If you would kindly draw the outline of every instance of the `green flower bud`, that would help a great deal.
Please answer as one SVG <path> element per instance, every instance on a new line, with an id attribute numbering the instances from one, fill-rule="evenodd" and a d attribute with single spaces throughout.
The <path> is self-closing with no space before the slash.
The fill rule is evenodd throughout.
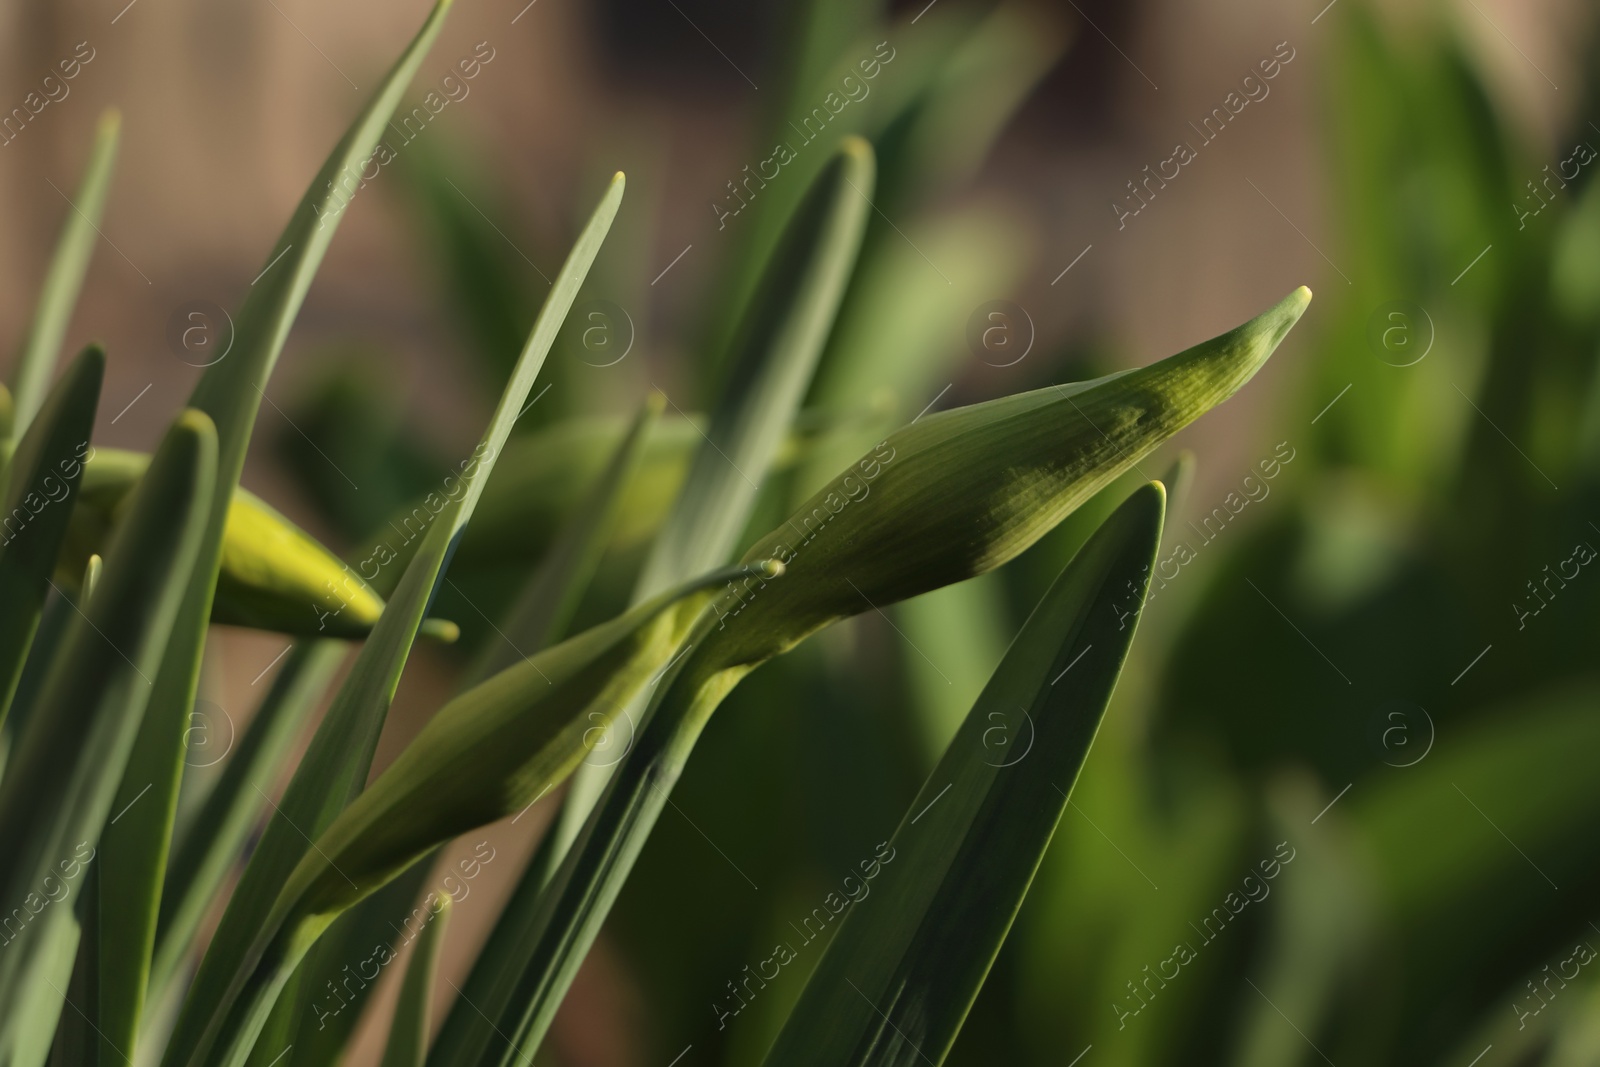
<path id="1" fill-rule="evenodd" d="M 1256 373 L 1307 307 L 1312 293 L 1302 286 L 1272 308 L 1236 329 L 1152 365 L 1088 382 L 1054 386 L 928 416 L 898 431 L 807 501 L 791 518 L 754 545 L 744 559 L 779 559 L 787 570 L 776 582 L 747 581 L 715 605 L 723 626 L 709 642 L 722 666 L 753 664 L 781 652 L 834 621 L 985 573 L 1018 555 L 1077 507 L 1201 414 L 1228 398 Z"/>

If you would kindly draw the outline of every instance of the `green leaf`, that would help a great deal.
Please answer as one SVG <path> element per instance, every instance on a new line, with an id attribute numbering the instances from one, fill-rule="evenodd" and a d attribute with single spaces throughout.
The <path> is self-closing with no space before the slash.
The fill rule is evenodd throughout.
<path id="1" fill-rule="evenodd" d="M 490 644 L 479 661 L 466 675 L 474 683 L 511 666 L 518 660 L 552 645 L 569 623 L 599 563 L 623 504 L 623 493 L 641 465 L 647 441 L 666 403 L 661 393 L 652 393 L 582 505 L 566 524 L 534 572 L 498 630 L 501 641 Z"/>
<path id="2" fill-rule="evenodd" d="M 59 886 L 78 889 L 72 882 L 103 842 L 101 830 L 110 814 L 116 786 L 153 689 L 151 682 L 195 562 L 215 479 L 216 440 L 211 421 L 201 412 L 187 411 L 170 428 L 131 504 L 129 519 L 113 541 L 95 597 L 78 611 L 0 787 L 0 852 L 8 861 L 0 880 L 1 900 L 22 901 L 54 896 Z M 53 964 L 47 939 L 31 924 L 0 953 L 0 1047 L 11 1047 L 35 1019 L 18 1010 L 26 993 L 40 991 Z"/>
<path id="3" fill-rule="evenodd" d="M 83 1003 L 77 999 L 74 987 L 79 946 L 83 944 L 80 916 L 72 910 L 56 911 L 52 908 L 39 916 L 40 965 L 16 1010 L 20 1024 L 6 1053 L 8 1062 L 24 1067 L 38 1067 L 46 1062 L 63 1018 L 78 1013 L 73 1009 L 81 1004 L 83 1010 L 93 1012 L 96 1005 Z M 92 899 L 98 901 L 98 889 L 82 888 L 80 892 L 79 910 L 89 907 Z M 73 1007 L 67 1007 L 66 997 L 70 997 Z M 80 1042 L 88 1038 L 80 1032 Z"/>
<path id="4" fill-rule="evenodd" d="M 98 866 L 90 862 L 83 875 L 83 884 L 69 922 L 77 926 L 77 950 L 65 988 L 65 1001 L 72 1006 L 61 1012 L 48 1052 L 56 1065 L 96 1064 L 99 1052 L 99 1039 L 91 1012 L 98 1012 L 98 962 L 99 956 L 98 915 L 101 898 Z M 45 1033 L 42 1027 L 38 1030 L 39 1047 L 18 1050 L 16 1061 L 20 1063 L 42 1063 L 45 1059 Z M 61 918 L 52 916 L 45 921 L 58 922 Z"/>
<path id="5" fill-rule="evenodd" d="M 426 608 L 434 592 L 450 550 L 470 516 L 562 322 L 614 219 L 624 188 L 623 176 L 617 173 L 576 242 L 547 297 L 509 383 L 473 456 L 460 465 L 459 491 L 447 491 L 442 507 L 429 525 L 398 586 L 318 730 L 231 901 L 180 1017 L 163 1062 L 169 1066 L 240 1062 L 247 1053 L 287 973 L 270 986 L 252 985 L 241 1002 L 256 961 L 248 958 L 284 881 L 305 853 L 309 841 L 325 829 L 363 788 L 381 727 Z"/>
<path id="6" fill-rule="evenodd" d="M 1121 612 L 1140 607 L 1162 531 L 1166 495 L 1159 483 L 1147 483 L 1114 512 L 1045 593 L 895 832 L 860 873 L 872 882 L 870 891 L 851 906 L 765 1060 L 767 1067 L 822 1063 L 846 1067 L 943 1062 L 1017 914 L 1093 741 L 1136 630 Z M 736 1000 L 725 1013 L 741 1010 Z"/>
<path id="7" fill-rule="evenodd" d="M 16 365 L 12 394 L 13 422 L 7 441 L 14 441 L 29 428 L 50 386 L 56 363 L 99 234 L 98 225 L 103 214 L 119 140 L 120 116 L 114 109 L 102 114 L 88 165 L 74 197 L 45 280 L 29 331 Z"/>
<path id="8" fill-rule="evenodd" d="M 858 138 L 848 138 L 792 216 L 733 342 L 730 373 L 688 477 L 639 581 L 639 597 L 651 596 L 689 576 L 726 563 L 747 523 L 760 484 L 806 392 L 860 250 L 874 184 L 874 161 L 870 145 Z"/>
<path id="9" fill-rule="evenodd" d="M 560 857 L 556 852 L 557 838 L 553 826 L 547 828 L 483 945 L 428 1051 L 429 1065 L 474 1065 L 493 1043 L 500 1020 L 512 1002 L 513 992 L 537 945 L 539 904 L 546 884 Z"/>
<path id="10" fill-rule="evenodd" d="M 728 348 L 729 376 L 665 524 L 655 540 L 635 588 L 635 604 L 728 559 L 751 517 L 759 487 L 771 468 L 810 384 L 859 254 L 875 181 L 875 162 L 868 143 L 848 136 L 792 214 Z M 491 988 L 469 980 L 469 997 L 488 1002 L 475 1009 L 463 999 L 454 1005 L 443 1029 L 440 1055 L 459 1056 L 462 1048 L 481 1049 L 492 1043 L 501 1009 L 520 1019 L 523 1007 L 508 1000 L 509 986 L 495 977 Z M 603 790 L 612 769 L 607 763 L 580 766 L 538 859 L 539 871 L 527 877 L 542 879 L 543 869 L 559 861 Z M 519 970 L 510 945 L 531 953 L 534 943 L 510 937 L 478 979 Z M 528 929 L 528 917 L 508 909 L 501 920 L 511 929 Z M 515 902 L 527 908 L 537 899 L 530 886 Z M 642 709 L 633 708 L 624 713 L 632 722 Z"/>
<path id="11" fill-rule="evenodd" d="M 402 985 L 381 1067 L 421 1067 L 428 1047 L 429 1008 L 439 946 L 451 909 L 451 896 L 447 893 L 442 893 L 433 898 L 437 902 L 431 910 L 422 934 L 416 945 Z"/>
<path id="12" fill-rule="evenodd" d="M 1304 287 L 1241 327 L 1148 367 L 1069 387 L 1057 386 L 914 420 L 807 502 L 794 517 L 753 546 L 746 558 L 778 558 L 789 568 L 778 581 L 730 590 L 655 698 L 629 753 L 550 885 L 539 909 L 537 944 L 511 1002 L 525 1006 L 497 1061 L 507 1063 L 518 1047 L 537 1047 L 706 723 L 723 697 L 754 667 L 834 621 L 987 572 L 1022 552 L 1072 510 L 1206 410 L 1225 400 L 1253 376 L 1304 311 L 1311 294 Z"/>
<path id="13" fill-rule="evenodd" d="M 452 566 L 463 570 L 523 569 L 543 559 L 557 536 L 587 500 L 628 430 L 627 418 L 579 416 L 531 433 L 518 432 L 509 442 L 453 558 Z M 684 481 L 693 453 L 704 445 L 705 419 L 696 413 L 685 415 L 669 410 L 648 435 L 639 470 L 627 485 L 608 553 L 628 553 L 649 542 L 661 528 Z M 801 412 L 772 462 L 771 472 L 787 470 L 814 448 L 818 440 L 858 423 L 883 421 L 876 409 L 861 405 L 838 414 Z M 385 567 L 373 583 L 380 593 L 389 592 L 416 542 L 391 546 L 399 563 Z M 424 503 L 420 498 L 388 519 L 402 528 Z M 365 558 L 386 543 L 381 537 L 366 544 L 350 558 Z"/>
<path id="14" fill-rule="evenodd" d="M 348 650 L 343 641 L 326 640 L 295 644 L 190 826 L 176 843 L 163 884 L 149 987 L 158 996 L 179 971 L 201 925 L 269 803 L 268 796 L 310 713 L 314 711 Z"/>
<path id="15" fill-rule="evenodd" d="M 108 1044 L 129 1049 L 136 1044 L 183 764 L 185 731 L 196 694 L 199 670 L 224 544 L 225 527 L 261 400 L 290 329 L 342 217 L 351 179 L 360 173 L 423 58 L 441 28 L 451 0 L 439 0 L 425 24 L 333 150 L 292 215 L 238 314 L 231 347 L 205 370 L 192 395 L 191 405 L 212 417 L 218 432 L 217 482 L 196 567 L 155 682 L 150 714 L 145 717 L 117 797 L 126 806 L 148 788 L 142 804 L 134 807 L 101 853 L 104 884 L 115 887 L 115 908 L 102 914 L 102 1024 Z"/>
<path id="16" fill-rule="evenodd" d="M 426 858 L 340 916 L 313 948 L 281 995 L 248 1060 L 249 1067 L 268 1067 L 292 1045 L 296 1067 L 332 1067 L 343 1060 L 349 1041 L 375 998 L 376 984 L 351 986 L 350 973 L 360 973 L 368 959 L 381 965 L 386 953 L 395 953 L 418 936 L 428 905 L 417 906 L 423 886 L 435 875 L 433 862 Z"/>
<path id="17" fill-rule="evenodd" d="M 41 617 L 53 569 L 72 514 L 71 497 L 79 485 L 99 397 L 105 362 L 104 352 L 92 346 L 84 350 L 52 390 L 39 415 L 22 438 L 7 472 L 0 522 L 0 624 L 0 724 L 8 713 Z"/>
<path id="18" fill-rule="evenodd" d="M 851 276 L 866 228 L 875 176 L 872 148 L 861 138 L 847 137 L 791 216 L 730 345 L 730 373 L 685 482 L 640 574 L 635 591 L 635 604 L 695 575 L 727 562 L 752 513 L 758 491 L 808 389 Z M 563 852 L 592 808 L 610 774 L 612 766 L 591 765 L 579 770 L 554 827 L 557 853 Z"/>

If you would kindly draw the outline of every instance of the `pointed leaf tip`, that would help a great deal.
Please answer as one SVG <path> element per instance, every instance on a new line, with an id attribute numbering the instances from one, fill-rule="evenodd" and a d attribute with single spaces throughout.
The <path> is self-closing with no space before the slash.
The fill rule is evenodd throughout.
<path id="1" fill-rule="evenodd" d="M 852 157 L 853 159 L 870 162 L 874 161 L 874 153 L 870 142 L 860 135 L 851 134 L 844 137 L 837 148 L 840 154 Z"/>

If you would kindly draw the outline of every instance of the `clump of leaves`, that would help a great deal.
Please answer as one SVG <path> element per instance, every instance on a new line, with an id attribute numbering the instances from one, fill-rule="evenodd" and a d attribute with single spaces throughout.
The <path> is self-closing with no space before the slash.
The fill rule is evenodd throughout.
<path id="1" fill-rule="evenodd" d="M 662 401 L 652 397 L 584 487 L 498 630 L 516 654 L 480 657 L 469 685 L 368 785 L 378 736 L 418 634 L 453 630 L 426 617 L 476 511 L 513 521 L 528 484 L 504 477 L 513 427 L 609 231 L 625 190 L 620 173 L 608 184 L 550 287 L 477 448 L 411 513 L 422 516 L 406 553 L 345 563 L 237 483 L 263 391 L 341 214 L 327 209 L 337 178 L 367 159 L 449 10 L 443 0 L 327 159 L 266 259 L 276 265 L 238 311 L 234 351 L 208 369 L 152 456 L 89 447 L 106 355 L 87 348 L 47 390 L 115 156 L 117 124 L 106 122 L 15 374 L 4 478 L 8 538 L 0 548 L 0 663 L 11 744 L 0 787 L 0 897 L 7 945 L 0 952 L 0 1064 L 116 1062 L 147 1053 L 168 1067 L 274 1062 L 308 1019 L 326 944 L 394 886 L 414 897 L 421 862 L 456 836 L 521 810 L 570 776 L 616 718 L 635 719 L 636 743 L 612 775 L 584 774 L 466 985 L 431 1051 L 423 1014 L 448 899 L 432 893 L 384 1063 L 502 1063 L 538 1044 L 710 715 L 741 677 L 835 621 L 988 572 L 1012 559 L 1184 426 L 1246 384 L 1307 307 L 1304 288 L 1237 329 L 1148 367 L 930 415 L 890 434 L 730 564 L 757 504 L 758 482 L 776 467 L 869 243 L 877 154 L 865 138 L 845 136 L 786 213 L 726 343 L 727 386 L 693 440 L 673 502 L 657 522 L 630 609 L 570 636 L 563 636 L 660 422 Z M 1044 596 L 916 803 L 951 794 L 915 834 L 904 824 L 893 843 L 905 856 L 871 910 L 845 924 L 772 1051 L 769 1063 L 902 1063 L 909 1047 L 931 1063 L 949 1048 L 1023 897 L 1110 698 L 1134 632 L 1116 604 L 1143 594 L 1166 508 L 1160 483 L 1139 487 L 1101 525 Z M 288 632 L 298 644 L 177 848 L 173 825 L 186 737 L 208 625 L 223 622 Z M 342 656 L 341 639 L 362 644 L 280 799 L 264 794 Z M 1021 714 L 1038 732 L 1029 761 L 999 773 L 986 758 L 986 731 Z M 325 1042 L 292 1062 L 333 1062 L 341 1050 Z M 197 932 L 214 902 L 222 915 L 203 950 Z M 838 991 L 845 971 L 864 987 L 867 1005 Z M 246 861 L 246 840 L 264 815 L 265 827 Z M 173 1020 L 151 1008 L 177 1001 Z"/>

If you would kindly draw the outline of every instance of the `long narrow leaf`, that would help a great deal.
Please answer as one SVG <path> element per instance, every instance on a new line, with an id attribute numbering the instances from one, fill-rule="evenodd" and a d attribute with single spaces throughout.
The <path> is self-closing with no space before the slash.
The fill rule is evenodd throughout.
<path id="1" fill-rule="evenodd" d="M 0 725 L 5 719 L 38 627 L 54 567 L 72 514 L 71 497 L 79 486 L 104 372 L 105 354 L 93 346 L 84 350 L 53 389 L 34 423 L 23 436 L 9 468 L 0 509 L 0 615 Z"/>
<path id="2" fill-rule="evenodd" d="M 1146 483 L 1111 515 L 1046 592 L 892 836 L 863 874 L 877 879 L 844 919 L 764 1062 L 768 1066 L 825 1064 L 847 1067 L 942 1063 L 1012 924 L 1059 820 L 1096 733 L 1132 641 L 1161 532 L 1166 495 L 1159 483 Z"/>
<path id="3" fill-rule="evenodd" d="M 491 646 L 468 674 L 469 682 L 481 680 L 554 643 L 571 618 L 599 562 L 622 505 L 623 493 L 642 461 L 646 443 L 665 405 L 665 396 L 653 393 L 616 449 L 589 496 L 557 538 L 519 596 L 500 629 L 503 640 Z"/>
<path id="4" fill-rule="evenodd" d="M 155 682 L 150 711 L 140 731 L 117 799 L 126 805 L 141 796 L 101 855 L 104 885 L 116 887 L 109 907 L 102 913 L 102 1027 L 109 1045 L 134 1047 L 144 1001 L 183 763 L 185 730 L 196 693 L 200 663 L 214 597 L 228 514 L 259 408 L 274 367 L 315 274 L 342 218 L 352 179 L 359 174 L 441 26 L 452 0 L 439 0 L 427 21 L 329 156 L 295 210 L 239 312 L 232 347 L 205 371 L 192 394 L 191 405 L 212 417 L 218 433 L 217 483 L 196 567 Z"/>
<path id="5" fill-rule="evenodd" d="M 167 1050 L 165 1064 L 239 1063 L 245 1057 L 286 974 L 270 988 L 255 986 L 243 1004 L 236 1004 L 255 966 L 248 956 L 286 877 L 305 853 L 308 841 L 327 827 L 364 786 L 382 724 L 408 655 L 451 548 L 468 520 L 558 331 L 615 217 L 625 185 L 621 173 L 614 177 L 557 276 L 516 367 L 474 456 L 460 465 L 459 492 L 448 494 L 316 735 L 226 911 Z"/>
<path id="6" fill-rule="evenodd" d="M 848 138 L 792 216 L 734 341 L 730 377 L 709 422 L 705 443 L 696 453 L 688 477 L 640 579 L 638 598 L 642 600 L 692 575 L 726 563 L 743 531 L 760 484 L 806 392 L 853 269 L 869 213 L 875 167 L 871 146 L 859 138 Z"/>
<path id="7" fill-rule="evenodd" d="M 164 879 L 155 948 L 150 975 L 150 990 L 158 995 L 177 972 L 208 911 L 268 805 L 267 797 L 299 732 L 347 653 L 344 642 L 326 640 L 297 645 L 287 658 L 189 828 L 177 844 Z"/>
<path id="8" fill-rule="evenodd" d="M 875 179 L 875 159 L 866 141 L 847 137 L 791 216 L 730 346 L 728 378 L 672 509 L 652 547 L 634 591 L 635 604 L 727 560 L 750 519 L 758 492 L 807 392 L 856 261 L 867 222 Z M 429 1062 L 436 1064 L 476 1054 L 493 1042 L 501 1011 L 520 1017 L 523 1008 L 508 1001 L 509 985 L 487 976 L 516 969 L 510 945 L 531 953 L 533 945 L 514 939 L 496 948 L 498 958 L 469 981 L 466 996 L 454 1003 Z M 599 798 L 613 767 L 599 763 L 580 766 L 550 833 L 554 841 L 540 852 L 545 862 L 558 862 Z M 502 919 L 509 927 L 528 929 L 527 916 L 506 911 Z M 526 908 L 534 895 L 518 893 L 513 902 Z M 627 710 L 629 720 L 641 718 L 642 707 Z"/>
<path id="9" fill-rule="evenodd" d="M 636 473 L 665 402 L 663 395 L 653 394 L 617 446 L 590 493 L 573 514 L 531 576 L 507 618 L 496 627 L 498 640 L 491 643 L 464 676 L 471 685 L 553 644 L 571 616 L 599 561 L 623 503 L 623 493 Z M 328 981 L 336 981 L 352 951 L 364 951 L 374 926 L 381 935 L 394 909 L 386 887 L 337 920 L 312 951 L 282 994 L 249 1062 L 264 1067 L 280 1049 L 295 1045 L 297 1061 L 311 1067 L 337 1062 L 357 1012 L 339 1012 L 330 1023 L 316 1005 Z M 476 991 L 470 977 L 462 995 L 469 1004 L 490 991 Z M 423 860 L 413 870 L 428 866 Z"/>
<path id="10" fill-rule="evenodd" d="M 552 827 L 548 827 L 514 887 L 439 1030 L 428 1052 L 428 1065 L 473 1064 L 494 1041 L 496 1029 L 512 1002 L 512 995 L 538 944 L 538 907 L 545 887 L 561 858 L 556 851 L 557 839 Z M 472 1008 L 481 1004 L 481 1013 Z"/>
<path id="11" fill-rule="evenodd" d="M 429 1024 L 429 1005 L 439 947 L 450 911 L 451 899 L 448 893 L 438 895 L 406 971 L 381 1067 L 421 1067 L 427 1049 Z"/>
<path id="12" fill-rule="evenodd" d="M 792 214 L 731 345 L 730 375 L 684 484 L 644 566 L 635 590 L 635 604 L 679 582 L 726 562 L 750 518 L 759 487 L 808 389 L 856 262 L 867 223 L 875 180 L 875 159 L 868 143 L 848 136 Z M 613 768 L 596 764 L 580 769 L 554 827 L 557 853 L 563 852 L 591 810 Z"/>
<path id="13" fill-rule="evenodd" d="M 115 788 L 152 692 L 151 677 L 157 669 L 185 586 L 195 566 L 215 476 L 216 438 L 211 422 L 203 413 L 188 411 L 170 429 L 133 501 L 129 520 L 111 545 L 96 595 L 78 611 L 0 788 L 0 854 L 8 858 L 3 878 L 3 900 L 26 901 L 30 917 L 66 899 L 82 882 L 73 883 L 103 841 L 101 830 L 112 809 Z M 0 1047 L 8 1047 L 34 1020 L 20 1008 L 25 994 L 43 988 L 52 961 L 38 930 L 30 923 L 0 954 Z"/>
<path id="14" fill-rule="evenodd" d="M 52 262 L 45 278 L 31 325 L 16 366 L 12 392 L 13 422 L 8 442 L 17 440 L 27 431 L 50 387 L 58 355 L 94 249 L 100 238 L 98 224 L 103 214 L 119 140 L 120 115 L 112 109 L 101 117 L 90 159 L 68 211 Z"/>
<path id="15" fill-rule="evenodd" d="M 424 886 L 434 875 L 434 865 L 425 859 L 342 915 L 319 940 L 277 1002 L 246 1063 L 251 1067 L 269 1067 L 291 1047 L 296 1067 L 333 1067 L 343 1060 L 349 1040 L 376 999 L 377 980 L 361 973 L 367 961 L 380 962 L 386 953 L 398 953 L 405 944 L 414 941 L 428 908 L 417 906 Z M 350 982 L 353 970 L 359 980 Z"/>

